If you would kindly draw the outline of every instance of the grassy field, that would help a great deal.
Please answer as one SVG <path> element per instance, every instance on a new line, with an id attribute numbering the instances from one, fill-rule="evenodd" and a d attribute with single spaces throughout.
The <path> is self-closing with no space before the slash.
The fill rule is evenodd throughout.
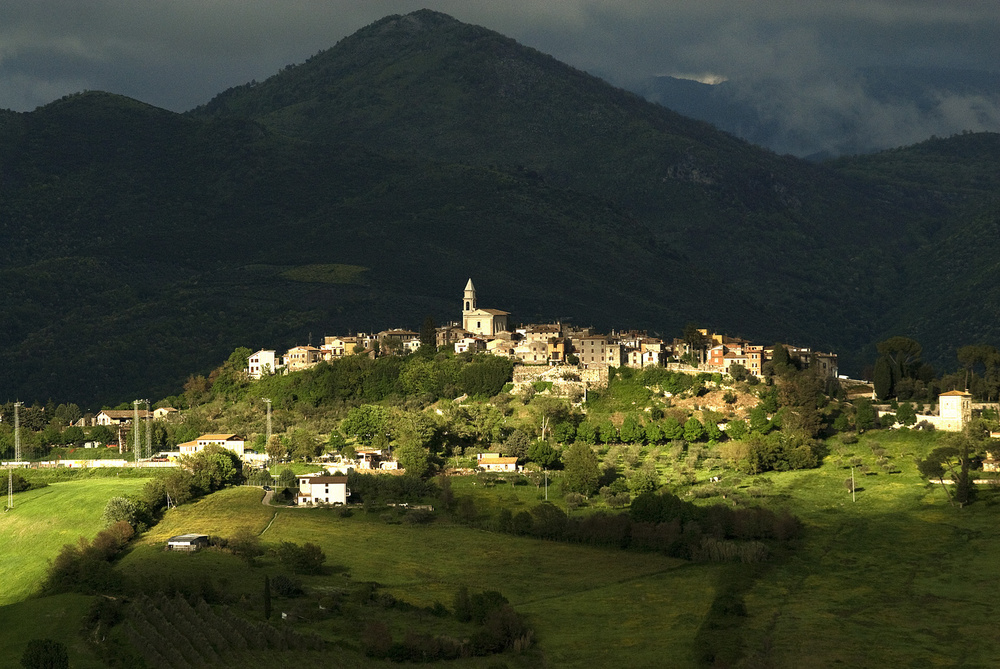
<path id="1" fill-rule="evenodd" d="M 988 667 L 1000 664 L 1000 632 L 995 624 L 995 590 L 993 584 L 1000 544 L 996 531 L 996 513 L 1000 500 L 993 491 L 980 491 L 980 501 L 963 509 L 950 507 L 943 488 L 923 482 L 911 459 L 924 454 L 938 442 L 935 436 L 879 432 L 866 435 L 859 444 L 840 448 L 868 459 L 871 442 L 876 442 L 898 462 L 902 473 L 859 476 L 857 502 L 853 502 L 844 482 L 851 469 L 827 464 L 822 469 L 774 475 L 773 499 L 784 499 L 807 524 L 807 536 L 793 556 L 758 582 L 746 598 L 748 643 L 758 652 L 766 653 L 776 666 L 916 667 L 950 665 Z"/>
<path id="2" fill-rule="evenodd" d="M 332 563 L 347 566 L 355 580 L 376 580 L 398 597 L 423 606 L 439 601 L 450 607 L 456 590 L 464 584 L 471 590 L 495 589 L 503 593 L 518 611 L 529 615 L 547 659 L 555 666 L 609 666 L 626 653 L 631 666 L 658 666 L 664 648 L 674 647 L 675 666 L 691 666 L 691 658 L 683 650 L 683 640 L 692 637 L 714 594 L 715 567 L 692 568 L 684 562 L 651 554 L 634 554 L 490 533 L 447 524 L 426 526 L 389 526 L 363 518 L 341 519 L 324 510 L 291 510 L 281 512 L 264 536 L 270 541 L 318 542 Z"/>
<path id="3" fill-rule="evenodd" d="M 103 527 L 100 517 L 109 498 L 118 495 L 137 492 L 145 483 L 145 479 L 129 478 L 86 478 L 79 481 L 67 481 L 50 484 L 46 487 L 14 495 L 14 509 L 0 515 L 0 583 L 4 583 L 0 595 L 0 605 L 17 602 L 36 592 L 47 568 L 48 561 L 54 558 L 64 544 L 76 542 L 81 536 L 92 537 Z"/>
<path id="4" fill-rule="evenodd" d="M 242 524 L 262 531 L 265 543 L 285 541 L 318 543 L 328 557 L 328 565 L 346 567 L 354 581 L 376 581 L 397 598 L 425 607 L 438 601 L 450 607 L 457 589 L 464 584 L 473 592 L 492 588 L 503 593 L 519 611 L 529 616 L 547 660 L 555 666 L 611 665 L 627 651 L 633 666 L 659 666 L 664 648 L 671 647 L 676 666 L 694 666 L 685 641 L 693 636 L 714 595 L 716 566 L 693 567 L 680 560 L 649 554 L 633 554 L 489 533 L 445 523 L 424 526 L 388 525 L 378 518 L 359 513 L 349 519 L 323 509 L 273 509 L 260 505 L 260 491 L 243 488 L 223 491 L 198 502 L 172 510 L 157 528 L 143 537 L 118 568 L 131 576 L 154 582 L 165 578 L 204 579 L 206 574 L 222 575 L 231 594 L 245 587 L 248 596 L 256 593 L 262 573 L 277 571 L 266 559 L 258 572 L 227 555 L 210 550 L 190 555 L 163 552 L 165 538 L 181 532 L 200 532 L 227 536 Z M 331 576 L 302 577 L 307 586 L 324 587 Z M 608 611 L 616 611 L 614 624 L 608 624 Z"/>
<path id="5" fill-rule="evenodd" d="M 323 590 L 346 582 L 376 581 L 393 596 L 424 607 L 439 601 L 450 608 L 457 588 L 500 590 L 536 631 L 537 654 L 520 658 L 504 657 L 510 667 L 531 666 L 541 660 L 550 666 L 698 667 L 706 646 L 735 648 L 732 665 L 752 667 L 872 667 L 995 666 L 1000 663 L 1000 635 L 995 624 L 993 580 L 1000 540 L 994 529 L 1000 495 L 989 489 L 980 490 L 978 502 L 963 509 L 951 507 L 942 487 L 921 480 L 913 462 L 940 443 L 941 435 L 877 431 L 863 436 L 857 444 L 829 443 L 830 453 L 820 469 L 767 474 L 752 483 L 767 493 L 758 503 L 795 511 L 806 527 L 795 548 L 758 570 L 740 566 L 692 564 L 658 555 L 623 552 L 489 533 L 440 521 L 427 525 L 387 524 L 387 516 L 356 511 L 350 518 L 332 510 L 263 507 L 259 488 L 232 488 L 168 512 L 162 523 L 142 537 L 118 567 L 123 574 L 168 591 L 179 583 L 223 590 L 253 606 L 264 573 L 277 574 L 282 568 L 267 556 L 255 568 L 225 553 L 207 550 L 190 556 L 162 551 L 166 537 L 190 531 L 230 537 L 239 527 L 251 527 L 268 544 L 317 542 L 328 556 L 329 575 L 301 577 L 307 587 Z M 62 493 L 60 524 L 71 508 L 87 506 L 94 531 L 104 499 L 142 481 L 88 480 L 85 494 L 67 482 L 18 497 L 15 514 L 39 513 L 34 522 L 61 538 L 44 541 L 52 554 L 68 539 L 47 515 L 31 509 L 51 508 Z M 18 629 L 18 621 L 37 616 L 69 645 L 73 616 L 83 612 L 84 600 L 62 595 L 0 608 L 0 629 Z M 454 481 L 456 495 L 476 495 L 478 507 L 527 508 L 538 502 L 534 486 L 474 486 L 469 478 Z M 714 627 L 716 605 L 735 583 L 746 614 L 728 617 L 722 627 Z M 857 474 L 857 501 L 844 485 L 854 458 L 869 466 L 869 475 Z M 2 536 L 14 537 L 12 518 L 0 518 Z M 446 623 L 426 616 L 429 630 L 445 634 Z M 889 458 L 896 474 L 876 466 L 879 458 Z M 0 633 L 0 644 L 17 638 L 10 630 Z M 350 660 L 360 666 L 376 666 L 356 654 Z M 303 623 L 304 627 L 321 631 L 330 623 Z M 452 666 L 482 666 L 478 660 Z M 400 618 L 398 633 L 411 621 Z M 75 529 L 84 521 L 66 522 Z"/>
<path id="6" fill-rule="evenodd" d="M 21 669 L 20 659 L 28 640 L 46 638 L 61 642 L 66 646 L 72 669 L 98 669 L 105 665 L 93 656 L 79 632 L 81 620 L 91 605 L 93 597 L 77 594 L 64 594 L 41 598 L 31 598 L 17 603 L 0 606 L 0 647 L 4 651 L 0 656 L 0 669 Z"/>

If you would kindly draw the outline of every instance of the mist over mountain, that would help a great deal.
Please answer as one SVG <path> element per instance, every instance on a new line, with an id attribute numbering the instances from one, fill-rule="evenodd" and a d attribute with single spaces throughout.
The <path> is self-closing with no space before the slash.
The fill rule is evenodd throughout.
<path id="1" fill-rule="evenodd" d="M 920 67 L 871 67 L 846 72 L 831 72 L 819 75 L 815 79 L 791 82 L 779 79 L 731 80 L 712 85 L 664 75 L 630 85 L 634 91 L 677 112 L 708 122 L 747 141 L 776 151 L 816 160 L 843 155 L 863 154 L 916 143 L 933 135 L 948 136 L 965 131 L 1000 131 L 1000 72 Z"/>
<path id="2" fill-rule="evenodd" d="M 0 279 L 8 296 L 0 308 L 1 396 L 96 403 L 175 393 L 188 374 L 208 372 L 238 346 L 281 348 L 338 332 L 417 326 L 429 314 L 441 323 L 457 317 L 464 281 L 473 276 L 483 304 L 513 312 L 514 321 L 567 319 L 601 328 L 643 328 L 672 338 L 689 322 L 770 343 L 780 340 L 840 352 L 844 370 L 859 373 L 877 340 L 889 334 L 921 334 L 930 360 L 951 365 L 955 346 L 1000 334 L 994 318 L 967 301 L 995 296 L 988 258 L 976 258 L 959 277 L 952 262 L 992 241 L 996 135 L 965 135 L 865 157 L 818 164 L 776 154 L 616 87 L 494 32 L 425 10 L 379 20 L 297 66 L 222 93 L 185 115 L 97 91 L 67 97 L 30 113 L 0 113 Z M 966 330 L 956 335 L 926 306 L 947 304 Z"/>

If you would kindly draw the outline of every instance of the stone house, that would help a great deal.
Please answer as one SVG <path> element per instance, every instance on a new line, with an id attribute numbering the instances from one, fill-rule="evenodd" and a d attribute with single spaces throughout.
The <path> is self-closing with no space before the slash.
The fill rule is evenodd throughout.
<path id="1" fill-rule="evenodd" d="M 284 360 L 285 366 L 289 372 L 300 371 L 311 367 L 319 363 L 322 359 L 322 353 L 321 349 L 311 346 L 297 346 L 288 350 L 285 355 Z"/>

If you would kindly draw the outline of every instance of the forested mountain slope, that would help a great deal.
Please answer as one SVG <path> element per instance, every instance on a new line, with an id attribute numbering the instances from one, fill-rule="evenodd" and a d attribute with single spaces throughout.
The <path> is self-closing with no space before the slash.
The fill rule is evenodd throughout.
<path id="1" fill-rule="evenodd" d="M 914 323 L 913 286 L 943 286 L 932 273 L 951 269 L 947 253 L 963 253 L 967 211 L 981 212 L 997 171 L 984 135 L 940 140 L 943 148 L 969 141 L 971 155 L 951 156 L 944 176 L 923 171 L 944 149 L 921 155 L 926 148 L 819 165 L 775 155 L 616 88 L 488 30 L 424 11 L 382 19 L 324 52 L 267 80 L 233 89 L 183 116 L 104 92 L 70 96 L 27 114 L 0 113 L 0 278 L 7 297 L 0 306 L 0 397 L 97 403 L 172 392 L 188 375 L 213 368 L 236 346 L 281 348 L 336 332 L 417 326 L 428 313 L 440 322 L 457 317 L 461 287 L 473 275 L 483 304 L 512 311 L 516 320 L 569 319 L 600 327 L 642 327 L 673 337 L 690 321 L 770 343 L 778 339 L 839 351 L 848 371 L 858 370 L 871 343 L 888 332 L 905 334 Z M 930 322 L 927 347 L 945 352 L 952 336 Z M 996 336 L 996 324 L 983 318 L 967 325 L 978 336 Z"/>

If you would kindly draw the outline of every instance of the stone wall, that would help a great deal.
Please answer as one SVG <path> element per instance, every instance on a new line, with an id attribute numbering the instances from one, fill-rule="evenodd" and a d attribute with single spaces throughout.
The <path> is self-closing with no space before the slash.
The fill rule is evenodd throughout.
<path id="1" fill-rule="evenodd" d="M 607 367 L 583 369 L 571 366 L 516 365 L 513 371 L 513 388 L 510 393 L 517 395 L 536 382 L 552 382 L 551 395 L 566 397 L 576 394 L 582 395 L 587 388 L 602 388 L 608 385 L 608 371 Z"/>

